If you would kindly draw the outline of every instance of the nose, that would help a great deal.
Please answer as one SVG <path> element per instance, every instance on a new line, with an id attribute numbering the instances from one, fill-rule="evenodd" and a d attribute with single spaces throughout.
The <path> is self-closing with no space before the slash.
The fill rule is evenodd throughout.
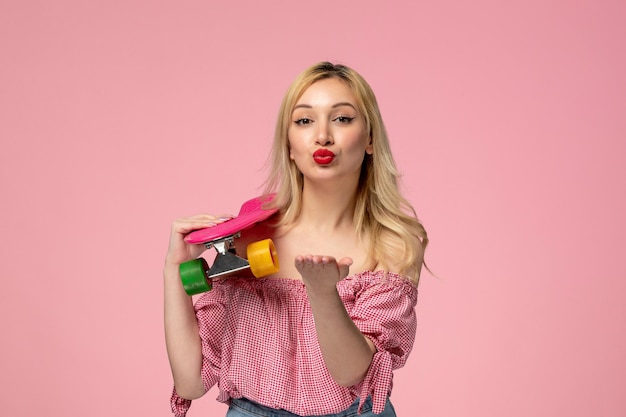
<path id="1" fill-rule="evenodd" d="M 318 125 L 316 140 L 316 144 L 323 146 L 327 146 L 333 144 L 334 142 L 331 132 L 329 128 L 329 124 L 321 121 Z"/>

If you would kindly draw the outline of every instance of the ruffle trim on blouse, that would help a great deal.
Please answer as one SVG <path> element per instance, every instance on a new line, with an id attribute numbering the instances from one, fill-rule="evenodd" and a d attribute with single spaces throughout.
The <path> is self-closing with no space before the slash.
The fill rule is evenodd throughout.
<path id="1" fill-rule="evenodd" d="M 400 274 L 379 270 L 377 271 L 366 271 L 348 276 L 338 283 L 338 285 L 347 285 L 349 284 L 354 286 L 367 284 L 371 285 L 378 284 L 390 284 L 400 289 L 401 291 L 410 296 L 416 294 L 418 286 L 406 277 Z"/>
<path id="2" fill-rule="evenodd" d="M 366 271 L 359 273 L 349 275 L 336 284 L 340 286 L 348 285 L 353 287 L 385 283 L 396 286 L 408 295 L 415 293 L 417 289 L 417 285 L 408 278 L 396 273 L 379 270 L 377 271 Z M 231 283 L 235 285 L 248 285 L 253 287 L 262 286 L 266 289 L 276 289 L 282 291 L 288 291 L 301 292 L 306 289 L 304 283 L 300 279 L 284 278 L 225 277 L 216 279 L 212 282 L 219 284 L 229 281 L 240 281 Z"/>

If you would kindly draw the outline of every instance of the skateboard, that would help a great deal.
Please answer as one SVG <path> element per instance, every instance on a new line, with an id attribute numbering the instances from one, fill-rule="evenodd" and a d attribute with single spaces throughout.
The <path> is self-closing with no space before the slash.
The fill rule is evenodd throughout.
<path id="1" fill-rule="evenodd" d="M 212 227 L 196 230 L 185 236 L 185 242 L 193 244 L 202 244 L 208 249 L 214 248 L 217 254 L 210 268 L 206 259 L 201 257 L 181 264 L 179 270 L 184 289 L 189 296 L 212 290 L 212 279 L 221 277 L 231 276 L 240 271 L 250 269 L 254 276 L 258 278 L 278 272 L 279 266 L 277 254 L 272 239 L 267 239 L 250 243 L 247 247 L 246 258 L 238 256 L 234 241 L 241 236 L 241 232 L 268 218 L 276 213 L 277 209 L 264 210 L 262 205 L 272 200 L 275 195 L 271 195 L 248 200 L 242 205 L 239 213 L 236 217 Z"/>

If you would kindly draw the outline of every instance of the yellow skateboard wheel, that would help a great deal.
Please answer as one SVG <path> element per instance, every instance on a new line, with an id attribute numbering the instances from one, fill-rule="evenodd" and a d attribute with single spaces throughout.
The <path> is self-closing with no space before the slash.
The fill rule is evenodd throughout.
<path id="1" fill-rule="evenodd" d="M 277 253 L 273 242 L 270 238 L 264 240 L 251 243 L 247 246 L 247 258 L 252 272 L 255 277 L 260 278 L 275 273 L 279 272 L 279 263 Z"/>

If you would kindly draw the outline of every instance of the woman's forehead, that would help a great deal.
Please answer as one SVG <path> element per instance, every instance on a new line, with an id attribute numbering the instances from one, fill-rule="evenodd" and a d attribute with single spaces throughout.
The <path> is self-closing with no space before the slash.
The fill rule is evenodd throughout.
<path id="1" fill-rule="evenodd" d="M 350 105 L 357 108 L 357 99 L 351 87 L 344 81 L 336 77 L 332 77 L 316 81 L 305 89 L 295 103 L 294 108 L 301 107 L 312 107 L 342 104 Z"/>

